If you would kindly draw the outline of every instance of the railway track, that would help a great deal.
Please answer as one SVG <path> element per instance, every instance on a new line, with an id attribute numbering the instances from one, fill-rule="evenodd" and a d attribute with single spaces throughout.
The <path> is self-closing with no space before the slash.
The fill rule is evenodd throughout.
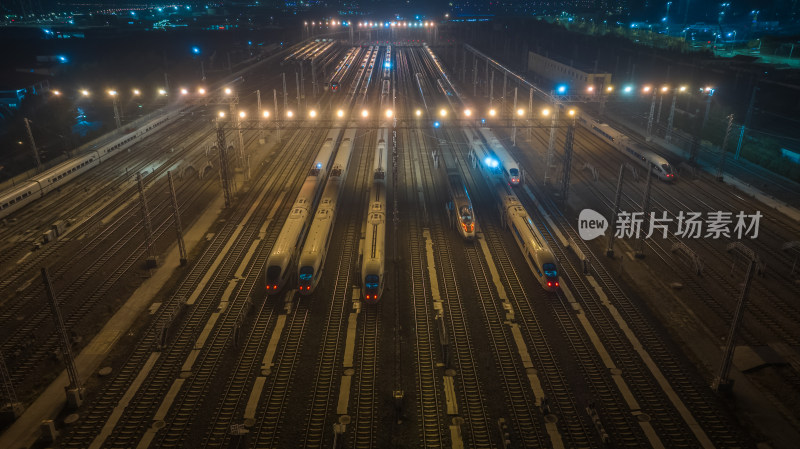
<path id="1" fill-rule="evenodd" d="M 209 270 L 217 257 L 237 230 L 239 223 L 248 211 L 246 206 L 253 202 L 256 194 L 265 183 L 270 183 L 273 193 L 282 170 L 286 170 L 285 165 L 283 169 L 275 168 L 273 173 L 258 178 L 262 182 L 249 191 L 233 210 L 223 226 L 214 237 L 176 289 L 164 302 L 158 310 L 125 362 L 121 366 L 119 373 L 110 380 L 94 401 L 87 413 L 87 418 L 67 436 L 65 447 L 87 448 L 129 387 L 141 370 L 156 353 L 157 361 L 165 357 L 159 349 L 171 334 L 173 340 L 165 350 L 176 351 L 185 348 L 186 342 L 181 340 L 182 335 L 189 334 L 194 335 L 198 330 L 198 323 L 206 321 L 216 301 L 199 301 L 194 307 L 188 308 L 183 304 Z M 126 415 L 131 416 L 134 423 L 139 422 L 133 429 L 120 427 L 114 431 L 119 440 L 131 442 L 140 433 L 140 428 L 150 423 L 150 416 L 146 416 L 148 412 L 139 411 L 135 414 L 126 409 Z M 151 407 L 160 402 L 160 396 L 155 393 L 146 394 L 141 391 L 132 398 L 137 401 L 150 402 Z M 151 387 L 152 380 L 148 378 L 142 385 L 142 390 Z M 294 141 L 290 139 L 286 146 L 292 145 Z M 162 361 L 155 369 L 164 365 Z"/>

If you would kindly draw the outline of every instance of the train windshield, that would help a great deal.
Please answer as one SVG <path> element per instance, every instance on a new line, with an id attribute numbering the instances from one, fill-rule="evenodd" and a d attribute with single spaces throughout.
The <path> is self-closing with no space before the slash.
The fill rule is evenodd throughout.
<path id="1" fill-rule="evenodd" d="M 557 277 L 557 270 L 555 264 L 551 263 L 544 263 L 543 266 L 544 273 L 546 277 L 551 278 Z"/>
<path id="2" fill-rule="evenodd" d="M 519 170 L 517 169 L 513 169 L 513 168 L 509 170 L 511 176 L 517 178 L 519 177 Z"/>
<path id="3" fill-rule="evenodd" d="M 266 275 L 267 280 L 270 281 L 274 281 L 279 279 L 280 277 L 281 271 L 281 267 L 279 266 L 274 265 L 269 267 L 268 267 Z"/>
<path id="4" fill-rule="evenodd" d="M 299 278 L 300 282 L 308 282 L 312 280 L 313 276 L 313 271 L 314 273 L 313 267 L 309 266 L 302 266 L 299 272 Z"/>
<path id="5" fill-rule="evenodd" d="M 376 290 L 378 289 L 379 281 L 379 277 L 376 275 L 367 275 L 365 278 L 365 285 L 366 289 L 371 290 Z"/>
<path id="6" fill-rule="evenodd" d="M 460 214 L 461 218 L 464 222 L 468 224 L 472 222 L 472 211 L 470 207 L 466 206 L 465 206 L 460 209 Z"/>
<path id="7" fill-rule="evenodd" d="M 662 164 L 661 166 L 665 172 L 665 173 L 669 175 L 672 174 L 672 170 L 670 165 L 666 164 Z"/>

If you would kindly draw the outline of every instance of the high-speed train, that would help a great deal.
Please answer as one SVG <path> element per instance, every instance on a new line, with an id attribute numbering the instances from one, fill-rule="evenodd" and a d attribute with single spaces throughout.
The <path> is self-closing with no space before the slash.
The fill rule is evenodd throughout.
<path id="1" fill-rule="evenodd" d="M 385 81 L 390 79 L 391 69 L 392 64 L 391 63 L 391 57 L 392 47 L 391 45 L 387 45 L 382 72 L 382 77 Z"/>
<path id="2" fill-rule="evenodd" d="M 338 150 L 311 226 L 299 257 L 298 268 L 298 289 L 301 295 L 309 295 L 314 291 L 320 280 L 329 246 L 333 233 L 337 212 L 337 205 L 346 177 L 356 131 L 355 129 L 347 129 Z"/>
<path id="3" fill-rule="evenodd" d="M 296 257 L 301 246 L 312 217 L 315 205 L 320 193 L 323 178 L 325 177 L 332 154 L 340 135 L 341 129 L 333 129 L 328 132 L 325 140 L 309 170 L 308 174 L 292 206 L 291 210 L 271 251 L 266 263 L 265 284 L 267 295 L 280 293 L 292 274 L 295 273 Z"/>
<path id="4" fill-rule="evenodd" d="M 520 180 L 518 164 L 511 158 L 502 146 L 493 135 L 491 131 L 485 128 L 480 128 L 481 134 L 485 133 L 492 137 L 485 142 L 478 137 L 470 130 L 464 129 L 470 143 L 470 157 L 476 167 L 481 166 L 492 174 L 501 176 L 508 185 L 515 186 L 519 184 Z M 487 144 L 493 141 L 494 145 Z"/>
<path id="5" fill-rule="evenodd" d="M 542 235 L 533 224 L 525 209 L 514 194 L 498 186 L 498 195 L 500 202 L 501 211 L 504 216 L 504 222 L 509 229 L 523 254 L 526 262 L 540 284 L 545 290 L 554 291 L 559 288 L 557 261 Z"/>
<path id="6" fill-rule="evenodd" d="M 386 186 L 387 164 L 387 150 L 388 130 L 381 127 L 378 131 L 378 137 L 373 164 L 373 181 L 369 195 L 369 203 L 366 221 L 366 230 L 362 258 L 362 267 L 361 278 L 363 282 L 363 298 L 367 303 L 376 303 L 381 297 L 384 287 L 385 245 L 386 223 Z"/>
<path id="7" fill-rule="evenodd" d="M 18 185 L 0 193 L 0 219 L 24 207 L 48 193 L 61 187 L 90 169 L 139 141 L 177 116 L 180 111 L 173 111 L 154 119 L 136 130 L 86 153 L 70 159 L 43 172 Z"/>
<path id="8" fill-rule="evenodd" d="M 355 47 L 350 49 L 335 70 L 327 84 L 333 92 L 338 92 L 343 78 L 347 71 L 347 70 L 355 59 L 358 53 L 357 49 Z"/>
<path id="9" fill-rule="evenodd" d="M 642 145 L 632 140 L 622 133 L 616 130 L 607 124 L 598 121 L 583 113 L 576 119 L 579 123 L 596 135 L 602 138 L 611 144 L 619 151 L 633 160 L 646 169 L 652 166 L 653 173 L 660 179 L 664 181 L 672 181 L 675 177 L 675 173 L 672 167 L 666 159 L 656 154 Z"/>
<path id="10" fill-rule="evenodd" d="M 452 227 L 465 239 L 471 241 L 475 239 L 475 219 L 471 199 L 455 160 L 452 155 L 444 152 L 441 156 L 441 165 L 447 180 L 448 196 L 448 200 L 446 206 L 447 213 Z"/>
<path id="11" fill-rule="evenodd" d="M 499 163 L 498 169 L 502 172 L 504 178 L 509 185 L 516 186 L 520 184 L 520 172 L 519 165 L 515 159 L 511 156 L 489 128 L 480 128 L 479 130 L 485 141 L 490 151 L 494 153 Z"/>
<path id="12" fill-rule="evenodd" d="M 447 168 L 446 172 L 449 198 L 447 205 L 447 210 L 454 228 L 463 238 L 470 241 L 475 239 L 475 221 L 471 201 L 460 173 L 457 169 Z"/>

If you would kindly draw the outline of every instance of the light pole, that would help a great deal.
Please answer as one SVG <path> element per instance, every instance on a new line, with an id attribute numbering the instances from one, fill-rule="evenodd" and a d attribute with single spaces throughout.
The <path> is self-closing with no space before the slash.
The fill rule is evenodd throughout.
<path id="1" fill-rule="evenodd" d="M 673 127 L 673 122 L 677 96 L 678 92 L 684 92 L 687 90 L 686 86 L 680 86 L 680 87 L 673 89 L 673 96 L 668 121 L 665 140 L 670 143 Z"/>
<path id="2" fill-rule="evenodd" d="M 644 93 L 649 93 L 652 89 L 652 98 L 649 116 L 647 126 L 647 133 L 646 140 L 651 142 L 652 138 L 652 128 L 654 115 L 656 96 L 656 90 L 650 86 L 645 86 L 643 89 Z"/>
<path id="3" fill-rule="evenodd" d="M 703 120 L 701 130 L 701 134 L 706 126 L 709 116 L 711 98 L 715 90 L 711 87 L 706 87 L 700 90 L 707 94 L 706 101 L 706 106 Z"/>
<path id="4" fill-rule="evenodd" d="M 118 129 L 121 128 L 121 120 L 117 98 L 119 93 L 115 90 L 109 90 L 108 93 L 112 98 L 113 104 L 115 122 Z"/>

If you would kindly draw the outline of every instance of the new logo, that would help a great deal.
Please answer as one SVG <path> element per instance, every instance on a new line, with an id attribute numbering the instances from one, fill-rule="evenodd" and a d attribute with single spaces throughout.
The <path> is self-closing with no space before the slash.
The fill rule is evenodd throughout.
<path id="1" fill-rule="evenodd" d="M 581 238 L 588 241 L 600 236 L 604 234 L 608 227 L 608 222 L 604 216 L 597 212 L 591 209 L 585 209 L 580 212 L 579 217 L 578 231 Z"/>

